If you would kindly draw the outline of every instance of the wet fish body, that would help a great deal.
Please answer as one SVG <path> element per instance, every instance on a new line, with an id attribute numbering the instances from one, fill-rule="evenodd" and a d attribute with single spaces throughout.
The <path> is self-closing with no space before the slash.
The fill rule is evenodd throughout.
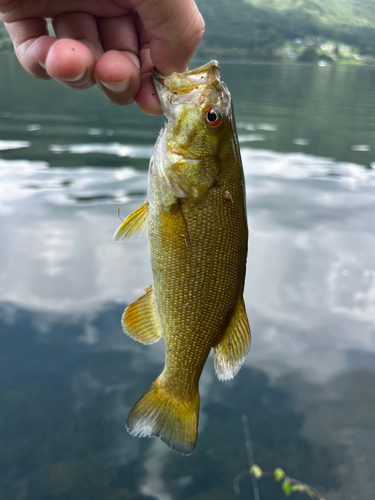
<path id="1" fill-rule="evenodd" d="M 230 95 L 225 85 L 220 79 L 218 62 L 213 61 L 198 69 L 165 77 L 154 71 L 154 83 L 167 120 L 160 133 L 150 161 L 148 193 L 148 200 L 124 221 L 115 234 L 115 240 L 133 239 L 147 227 L 152 270 L 154 282 L 144 295 L 125 310 L 122 320 L 124 331 L 135 339 L 146 344 L 154 342 L 165 336 L 165 367 L 161 374 L 130 412 L 127 423 L 128 432 L 136 436 L 158 436 L 173 449 L 184 454 L 191 454 L 196 444 L 199 408 L 199 379 L 209 352 L 213 348 L 216 374 L 221 381 L 233 378 L 245 360 L 250 347 L 250 330 L 243 299 L 248 234 L 246 216 L 244 179 Z"/>

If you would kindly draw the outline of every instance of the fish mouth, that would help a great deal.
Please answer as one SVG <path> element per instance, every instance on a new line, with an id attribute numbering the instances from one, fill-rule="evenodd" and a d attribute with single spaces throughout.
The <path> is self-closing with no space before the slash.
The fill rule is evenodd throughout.
<path id="1" fill-rule="evenodd" d="M 187 102 L 190 98 L 189 94 L 197 92 L 202 93 L 205 87 L 212 85 L 216 81 L 220 81 L 220 66 L 218 62 L 214 60 L 196 69 L 179 73 L 173 73 L 169 76 L 165 76 L 153 67 L 152 76 L 154 85 L 162 107 L 163 112 L 168 116 L 168 110 L 171 104 L 179 102 Z"/>
<path id="2" fill-rule="evenodd" d="M 153 69 L 152 74 L 154 83 L 156 83 L 160 90 L 160 85 L 164 88 L 166 88 L 175 95 L 184 94 L 188 93 L 200 86 L 204 85 L 205 86 L 220 78 L 220 64 L 214 60 L 196 69 L 178 73 L 173 73 L 169 76 L 164 76 L 155 68 Z"/>

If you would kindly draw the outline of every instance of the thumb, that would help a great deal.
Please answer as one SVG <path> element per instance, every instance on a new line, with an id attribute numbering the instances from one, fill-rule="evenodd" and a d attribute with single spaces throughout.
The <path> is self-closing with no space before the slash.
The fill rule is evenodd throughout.
<path id="1" fill-rule="evenodd" d="M 162 74 L 168 75 L 175 71 L 180 72 L 185 71 L 191 58 L 203 36 L 205 27 L 203 18 L 199 12 L 194 0 L 135 0 L 134 5 L 145 29 L 149 35 L 150 39 L 150 54 L 153 63 Z"/>

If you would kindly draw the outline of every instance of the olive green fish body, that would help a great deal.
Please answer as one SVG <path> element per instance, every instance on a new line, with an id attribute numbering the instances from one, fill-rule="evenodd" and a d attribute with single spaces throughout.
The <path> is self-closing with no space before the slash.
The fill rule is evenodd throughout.
<path id="1" fill-rule="evenodd" d="M 250 332 L 243 300 L 248 235 L 246 216 L 244 179 L 229 92 L 219 79 L 217 63 L 213 62 L 201 68 L 166 78 L 156 74 L 154 81 L 168 121 L 161 131 L 150 162 L 148 201 L 126 219 L 115 235 L 118 240 L 141 231 L 147 218 L 149 246 L 154 283 L 140 299 L 126 309 L 123 318 L 124 331 L 140 342 L 151 343 L 164 336 L 165 344 L 165 366 L 163 372 L 130 412 L 127 425 L 129 432 L 138 436 L 158 436 L 173 449 L 185 454 L 192 453 L 196 443 L 199 407 L 199 379 L 209 352 L 213 347 L 216 373 L 220 379 L 227 380 L 235 376 L 247 355 L 250 345 Z"/>
<path id="2" fill-rule="evenodd" d="M 164 375 L 169 387 L 182 397 L 189 397 L 196 389 L 202 369 L 211 348 L 218 344 L 222 338 L 234 313 L 238 299 L 242 298 L 247 250 L 247 232 L 244 199 L 244 183 L 241 170 L 234 164 L 229 166 L 229 157 L 225 173 L 203 197 L 193 201 L 188 199 L 176 200 L 175 211 L 169 213 L 164 210 L 158 194 L 149 200 L 149 226 L 148 230 L 151 259 L 154 281 L 153 287 L 166 347 L 166 361 Z M 155 184 L 162 184 L 156 177 Z M 163 185 L 159 186 L 159 190 L 164 190 Z"/>

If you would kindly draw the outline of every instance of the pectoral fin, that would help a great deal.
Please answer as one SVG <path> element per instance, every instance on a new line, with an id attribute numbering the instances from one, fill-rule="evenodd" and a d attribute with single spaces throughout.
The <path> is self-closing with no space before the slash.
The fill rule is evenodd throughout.
<path id="1" fill-rule="evenodd" d="M 115 233 L 113 238 L 116 242 L 125 240 L 126 241 L 138 241 L 143 238 L 146 233 L 148 216 L 148 202 L 146 201 L 144 203 L 129 215 L 120 226 Z"/>
<path id="2" fill-rule="evenodd" d="M 250 349 L 251 338 L 251 334 L 243 298 L 241 297 L 237 304 L 235 312 L 222 339 L 214 348 L 214 361 L 216 374 L 219 380 L 230 380 L 236 375 L 244 362 Z"/>
<path id="3" fill-rule="evenodd" d="M 136 301 L 125 309 L 125 311 L 122 317 L 122 324 L 124 332 L 139 342 L 146 344 L 151 344 L 157 342 L 162 336 L 162 334 L 158 320 L 154 302 L 152 286 L 145 289 L 146 294 L 142 296 Z"/>

